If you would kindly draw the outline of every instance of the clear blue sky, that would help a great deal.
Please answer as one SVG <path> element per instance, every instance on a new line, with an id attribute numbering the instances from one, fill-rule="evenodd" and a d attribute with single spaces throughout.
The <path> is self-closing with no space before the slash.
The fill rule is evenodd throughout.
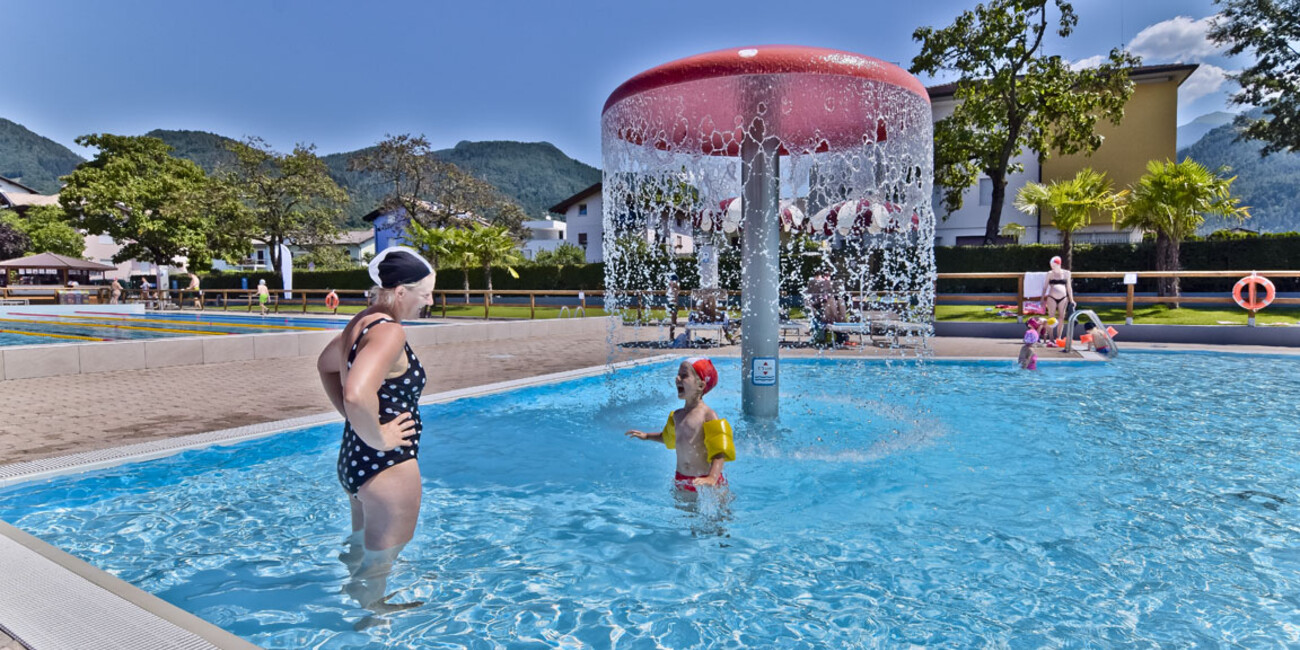
<path id="1" fill-rule="evenodd" d="M 93 132 L 139 134 L 154 128 L 205 130 L 232 137 L 259 135 L 281 150 L 300 142 L 315 143 L 324 154 L 372 145 L 387 133 L 425 133 L 438 148 L 463 140 L 548 140 L 581 161 L 600 166 L 599 117 L 604 100 L 620 82 L 642 70 L 690 54 L 749 44 L 790 43 L 850 50 L 907 66 L 919 48 L 910 35 L 918 25 L 945 26 L 975 0 L 916 0 L 897 2 L 655 1 L 491 2 L 283 0 L 0 0 L 6 60 L 0 115 L 72 148 L 75 136 Z M 1215 12 L 1212 0 L 1075 0 L 1081 23 L 1070 40 L 1052 39 L 1049 50 L 1078 62 L 1128 42 L 1150 63 L 1193 62 L 1208 64 L 1183 86 L 1179 123 L 1225 107 L 1223 73 L 1243 64 L 1221 58 L 1205 43 L 1203 19 Z M 928 84 L 951 80 L 921 79 Z"/>

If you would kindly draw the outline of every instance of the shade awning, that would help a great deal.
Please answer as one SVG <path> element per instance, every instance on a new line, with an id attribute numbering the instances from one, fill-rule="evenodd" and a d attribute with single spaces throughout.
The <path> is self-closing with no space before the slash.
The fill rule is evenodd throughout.
<path id="1" fill-rule="evenodd" d="M 45 269 L 68 270 L 103 271 L 116 270 L 115 266 L 46 252 L 22 258 L 17 258 L 0 262 L 0 268 L 23 269 Z"/>

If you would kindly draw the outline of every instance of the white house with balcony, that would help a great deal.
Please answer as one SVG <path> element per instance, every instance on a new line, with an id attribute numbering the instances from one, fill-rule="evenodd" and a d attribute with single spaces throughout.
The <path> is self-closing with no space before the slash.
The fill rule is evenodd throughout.
<path id="1" fill-rule="evenodd" d="M 603 218 L 602 183 L 598 182 L 549 208 L 550 212 L 564 215 L 567 226 L 564 240 L 585 250 L 587 263 L 603 262 Z M 668 244 L 677 256 L 694 254 L 693 226 L 687 218 L 674 219 L 669 225 L 666 235 L 669 239 Z M 647 228 L 643 233 L 648 243 L 655 244 L 655 230 Z"/>
<path id="2" fill-rule="evenodd" d="M 603 225 L 602 203 L 602 183 L 598 182 L 549 208 L 549 211 L 565 216 L 565 241 L 584 249 L 587 263 L 601 262 L 603 258 L 602 247 Z"/>
<path id="3" fill-rule="evenodd" d="M 536 259 L 537 253 L 544 251 L 553 251 L 565 242 L 567 223 L 547 216 L 543 219 L 524 221 L 522 225 L 529 233 L 527 238 L 523 244 L 521 251 L 526 259 Z"/>

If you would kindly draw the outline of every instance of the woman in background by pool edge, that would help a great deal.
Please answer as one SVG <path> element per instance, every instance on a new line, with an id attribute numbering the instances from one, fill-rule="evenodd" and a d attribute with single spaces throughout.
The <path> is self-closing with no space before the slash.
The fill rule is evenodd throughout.
<path id="1" fill-rule="evenodd" d="M 401 321 L 415 317 L 425 305 L 431 305 L 435 274 L 431 266 L 413 250 L 398 246 L 382 251 L 370 264 L 370 275 L 377 285 L 372 291 L 373 304 L 353 318 L 341 333 L 326 346 L 318 360 L 318 371 L 327 394 L 337 411 L 346 418 L 337 466 L 340 483 L 349 495 L 353 531 L 349 541 L 355 551 L 344 556 L 355 560 L 357 545 L 364 544 L 359 563 L 353 568 L 353 580 L 348 591 L 364 606 L 383 605 L 387 576 L 398 553 L 413 536 L 419 515 L 422 487 L 418 465 L 417 458 L 422 427 L 417 403 L 427 378 L 417 357 L 407 343 Z"/>
<path id="2" fill-rule="evenodd" d="M 1066 322 L 1075 305 L 1070 271 L 1062 269 L 1062 259 L 1058 256 L 1053 256 L 1050 261 L 1051 270 L 1047 274 L 1047 290 L 1043 301 L 1047 317 L 1056 317 L 1056 324 L 1053 328 L 1052 342 L 1060 338 Z"/>

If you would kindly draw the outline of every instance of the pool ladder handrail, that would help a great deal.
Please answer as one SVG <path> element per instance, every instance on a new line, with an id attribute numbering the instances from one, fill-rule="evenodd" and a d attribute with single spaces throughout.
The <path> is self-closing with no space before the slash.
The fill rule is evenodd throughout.
<path id="1" fill-rule="evenodd" d="M 1093 310 L 1077 310 L 1070 316 L 1066 330 L 1066 343 L 1065 352 L 1071 352 L 1074 341 L 1074 329 L 1075 325 L 1081 316 L 1087 316 L 1094 325 L 1103 332 L 1107 331 L 1105 325 Z M 1112 359 L 1118 356 L 1119 349 L 1112 336 L 1111 339 L 1111 353 L 1107 357 Z"/>

